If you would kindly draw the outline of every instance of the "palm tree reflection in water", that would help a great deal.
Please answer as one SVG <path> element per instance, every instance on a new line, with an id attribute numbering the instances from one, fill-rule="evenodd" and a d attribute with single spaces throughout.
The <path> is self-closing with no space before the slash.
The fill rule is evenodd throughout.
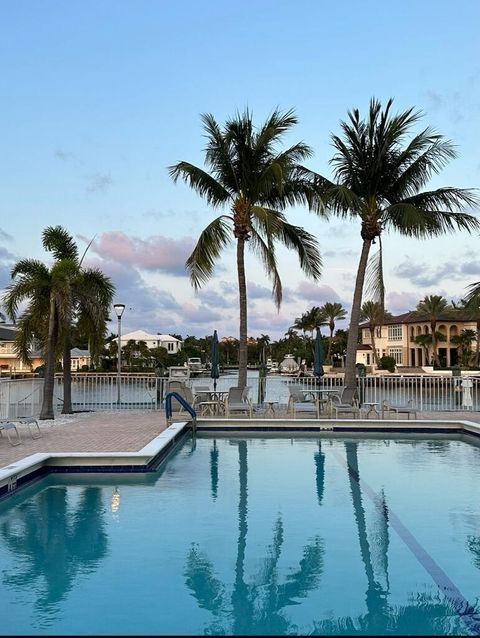
<path id="1" fill-rule="evenodd" d="M 104 530 L 104 522 L 103 518 L 105 511 L 100 487 L 88 487 L 83 490 L 79 502 L 72 514 L 68 501 L 68 491 L 65 486 L 47 488 L 27 503 L 12 510 L 13 515 L 2 523 L 0 531 L 6 546 L 18 559 L 14 573 L 3 572 L 3 582 L 5 586 L 26 590 L 34 589 L 36 593 L 35 608 L 40 620 L 50 618 L 58 609 L 58 604 L 74 586 L 78 575 L 88 573 L 96 569 L 107 551 L 107 535 Z"/>
<path id="2" fill-rule="evenodd" d="M 239 441 L 239 489 L 237 554 L 234 583 L 230 595 L 227 585 L 215 576 L 215 566 L 195 543 L 189 552 L 185 571 L 186 583 L 200 607 L 211 612 L 215 620 L 205 629 L 205 634 L 244 635 L 295 634 L 300 630 L 286 616 L 285 609 L 318 588 L 323 571 L 324 555 L 324 542 L 318 535 L 314 541 L 306 546 L 297 571 L 280 583 L 278 565 L 284 540 L 284 529 L 281 515 L 275 521 L 272 542 L 259 573 L 246 582 L 244 571 L 245 553 L 248 527 L 247 478 L 247 441 Z M 307 633 L 325 635 L 461 635 L 465 630 L 463 623 L 446 599 L 433 585 L 420 592 L 411 592 L 405 605 L 389 604 L 390 591 L 388 553 L 389 547 L 389 513 L 386 495 L 382 489 L 379 503 L 366 511 L 364 507 L 358 460 L 358 442 L 350 441 L 344 443 L 345 449 L 350 493 L 362 561 L 367 583 L 365 599 L 367 612 L 356 616 L 326 617 L 311 624 Z M 325 457 L 319 440 L 314 457 L 315 479 L 318 504 L 323 504 L 325 480 Z M 218 486 L 218 449 L 215 442 L 211 457 L 212 497 L 216 497 Z M 475 537 L 470 537 L 468 547 L 480 564 L 480 541 Z M 323 616 L 330 615 L 324 610 Z"/>
<path id="3" fill-rule="evenodd" d="M 319 535 L 305 547 L 296 572 L 287 576 L 283 583 L 279 580 L 278 565 L 284 539 L 284 529 L 280 514 L 274 525 L 273 540 L 260 570 L 250 582 L 246 582 L 244 564 L 248 528 L 247 451 L 247 441 L 238 441 L 239 465 L 239 489 L 237 554 L 233 587 L 230 596 L 226 584 L 216 578 L 214 565 L 195 543 L 189 552 L 185 571 L 186 583 L 201 608 L 209 610 L 214 617 L 213 623 L 205 630 L 205 634 L 261 635 L 293 633 L 297 628 L 286 618 L 284 610 L 287 606 L 298 604 L 297 599 L 306 597 L 308 593 L 318 587 L 323 569 L 324 544 Z"/>

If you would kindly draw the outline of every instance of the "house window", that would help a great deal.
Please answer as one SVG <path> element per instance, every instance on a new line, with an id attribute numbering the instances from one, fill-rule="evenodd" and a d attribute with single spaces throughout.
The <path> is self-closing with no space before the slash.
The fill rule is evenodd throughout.
<path id="1" fill-rule="evenodd" d="M 381 327 L 376 327 L 375 331 L 375 335 L 377 338 L 381 338 Z"/>
<path id="2" fill-rule="evenodd" d="M 395 363 L 401 365 L 402 363 L 402 348 L 397 348 L 393 347 L 395 348 L 389 348 L 389 356 L 393 357 L 395 359 Z"/>
<path id="3" fill-rule="evenodd" d="M 167 345 L 167 350 L 170 352 L 174 351 L 174 343 L 168 342 Z"/>
<path id="4" fill-rule="evenodd" d="M 392 325 L 388 326 L 388 337 L 389 341 L 400 340 L 402 340 L 402 326 L 397 324 L 398 325 Z"/>

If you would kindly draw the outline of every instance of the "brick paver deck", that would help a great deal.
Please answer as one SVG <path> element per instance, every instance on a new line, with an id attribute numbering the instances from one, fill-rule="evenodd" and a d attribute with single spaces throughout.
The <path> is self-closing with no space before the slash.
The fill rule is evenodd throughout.
<path id="1" fill-rule="evenodd" d="M 100 412 L 82 413 L 59 417 L 53 421 L 38 421 L 43 437 L 36 440 L 31 439 L 26 425 L 19 426 L 23 444 L 16 446 L 11 446 L 5 435 L 0 437 L 0 468 L 37 452 L 63 452 L 67 453 L 82 452 L 126 452 L 139 451 L 166 428 L 166 420 L 164 411 L 143 410 L 139 411 L 132 410 L 121 412 Z M 420 412 L 417 419 L 437 420 L 462 420 L 480 423 L 480 412 L 442 412 Z M 286 418 L 285 410 L 277 410 L 276 418 Z"/>

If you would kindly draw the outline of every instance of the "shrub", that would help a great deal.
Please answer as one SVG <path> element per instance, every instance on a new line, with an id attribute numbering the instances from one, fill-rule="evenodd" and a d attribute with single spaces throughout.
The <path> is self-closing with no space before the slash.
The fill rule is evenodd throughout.
<path id="1" fill-rule="evenodd" d="M 390 372 L 395 372 L 396 363 L 394 357 L 388 356 L 383 356 L 382 358 L 381 356 L 379 363 L 380 363 L 379 368 L 382 369 L 387 370 Z"/>

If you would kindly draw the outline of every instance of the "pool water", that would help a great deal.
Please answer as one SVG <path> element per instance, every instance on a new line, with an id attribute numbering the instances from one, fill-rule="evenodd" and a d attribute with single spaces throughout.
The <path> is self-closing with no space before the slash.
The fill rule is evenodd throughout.
<path id="1" fill-rule="evenodd" d="M 155 474 L 141 475 L 52 475 L 0 503 L 0 581 L 1 633 L 17 635 L 149 635 L 390 634 L 474 635 L 480 633 L 480 447 L 459 439 L 386 438 L 345 438 L 328 434 L 325 438 L 188 438 Z"/>

